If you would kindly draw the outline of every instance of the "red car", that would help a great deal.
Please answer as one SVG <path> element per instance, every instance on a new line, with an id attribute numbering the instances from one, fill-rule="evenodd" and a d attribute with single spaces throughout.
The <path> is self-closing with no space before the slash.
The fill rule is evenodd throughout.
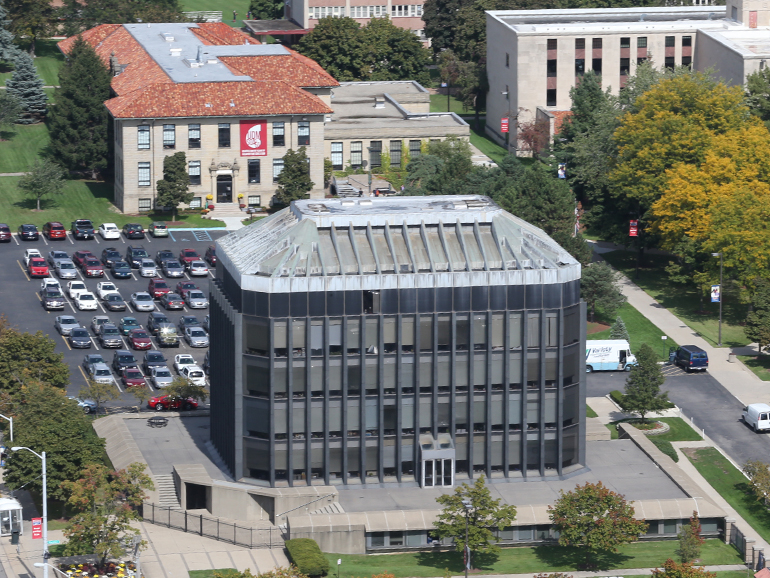
<path id="1" fill-rule="evenodd" d="M 191 398 L 185 400 L 181 398 L 173 398 L 167 395 L 164 395 L 150 398 L 148 404 L 151 409 L 155 409 L 157 411 L 170 410 L 177 410 L 181 409 L 186 410 L 190 410 L 197 409 L 198 405 L 197 401 Z"/>
<path id="2" fill-rule="evenodd" d="M 197 252 L 190 248 L 185 248 L 180 252 L 179 256 L 179 260 L 186 269 L 192 261 L 201 260 L 201 259 Z"/>
<path id="3" fill-rule="evenodd" d="M 72 258 L 74 262 L 77 266 L 82 267 L 84 262 L 89 258 L 96 259 L 96 257 L 91 251 L 85 250 L 79 250 L 74 253 Z"/>
<path id="4" fill-rule="evenodd" d="M 124 369 L 122 375 L 121 380 L 124 386 L 128 387 L 139 386 L 145 386 L 146 384 L 144 377 L 140 370 L 135 367 Z"/>
<path id="5" fill-rule="evenodd" d="M 200 290 L 194 282 L 188 281 L 179 281 L 176 286 L 176 292 L 183 298 L 185 298 L 187 292 L 191 290 Z"/>
<path id="6" fill-rule="evenodd" d="M 0 224 L 0 241 L 5 242 L 11 242 L 12 238 L 12 234 L 10 229 L 8 225 L 3 223 L 4 224 Z"/>
<path id="7" fill-rule="evenodd" d="M 214 245 L 210 245 L 207 249 L 205 253 L 205 260 L 213 267 L 215 267 L 217 263 L 216 250 Z"/>
<path id="8" fill-rule="evenodd" d="M 66 231 L 62 223 L 58 222 L 47 222 L 43 227 L 43 233 L 49 240 L 56 239 L 66 239 Z"/>
<path id="9" fill-rule="evenodd" d="M 150 280 L 147 291 L 149 293 L 156 299 L 160 298 L 163 295 L 172 291 L 165 279 L 154 278 Z"/>
<path id="10" fill-rule="evenodd" d="M 152 344 L 150 336 L 146 330 L 140 328 L 131 330 L 128 335 L 128 339 L 131 346 L 134 350 L 146 350 L 151 348 Z"/>
<path id="11" fill-rule="evenodd" d="M 47 264 L 45 260 L 41 258 L 34 258 L 34 257 L 29 260 L 28 268 L 28 272 L 31 277 L 48 277 L 49 273 L 49 269 Z"/>
<path id="12" fill-rule="evenodd" d="M 85 259 L 82 264 L 81 268 L 84 274 L 88 277 L 104 277 L 104 271 L 103 266 L 100 260 L 92 256 Z"/>

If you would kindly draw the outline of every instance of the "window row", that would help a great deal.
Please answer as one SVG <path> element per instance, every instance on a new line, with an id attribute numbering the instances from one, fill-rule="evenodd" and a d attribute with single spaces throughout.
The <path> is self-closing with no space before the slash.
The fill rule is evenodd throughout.
<path id="1" fill-rule="evenodd" d="M 391 167 L 401 167 L 404 161 L 403 152 L 407 143 L 401 140 L 392 140 L 387 144 Z M 363 141 L 352 141 L 349 145 L 349 155 L 348 162 L 352 168 L 359 168 L 365 165 L 363 151 Z M 330 159 L 332 163 L 333 170 L 343 170 L 345 155 L 344 142 L 331 142 Z M 382 163 L 383 141 L 370 141 L 367 149 L 370 167 L 380 167 Z M 408 140 L 408 151 L 409 159 L 415 158 L 421 154 L 423 141 L 419 140 Z"/>
<path id="2" fill-rule="evenodd" d="M 631 58 L 619 58 L 619 68 L 620 76 L 628 76 L 630 73 L 630 68 Z M 586 59 L 580 58 L 575 60 L 575 76 L 580 77 L 584 76 L 586 69 Z M 557 77 L 557 59 L 548 60 L 546 69 L 548 77 Z M 602 74 L 603 59 L 599 58 L 591 59 L 592 69 L 598 76 Z M 666 68 L 673 69 L 676 65 L 675 56 L 666 56 L 664 63 Z M 692 66 L 692 56 L 681 56 L 681 66 Z M 636 57 L 637 66 L 642 64 L 649 59 L 645 57 Z"/>
<path id="3" fill-rule="evenodd" d="M 201 149 L 201 124 L 187 124 L 187 149 Z M 175 149 L 177 144 L 176 125 L 172 124 L 164 124 L 162 127 L 163 143 L 163 149 Z M 151 146 L 151 134 L 149 125 L 139 125 L 137 129 L 137 149 L 142 150 L 149 150 Z M 218 148 L 231 148 L 231 123 L 218 123 Z M 272 122 L 272 139 L 274 147 L 285 147 L 285 122 Z M 310 146 L 310 121 L 298 121 L 298 146 Z"/>
<path id="4" fill-rule="evenodd" d="M 648 48 L 648 37 L 636 37 L 636 48 Z M 619 45 L 621 49 L 631 47 L 632 41 L 632 37 L 621 37 Z M 586 50 L 586 38 L 577 38 L 575 41 L 575 50 Z M 591 49 L 603 49 L 603 38 L 593 38 L 591 44 Z M 675 47 L 677 36 L 666 36 L 664 41 L 665 47 Z M 681 47 L 692 47 L 692 36 L 681 36 Z M 556 50 L 558 47 L 558 39 L 547 39 L 547 50 Z"/>
<path id="5" fill-rule="evenodd" d="M 245 198 L 248 207 L 262 207 L 261 199 L 261 195 L 247 195 Z M 192 198 L 189 205 L 190 208 L 202 208 L 204 198 L 200 196 L 197 196 Z"/>
<path id="6" fill-rule="evenodd" d="M 249 184 L 257 184 L 261 183 L 261 159 L 247 159 L 247 179 Z M 188 173 L 190 181 L 190 185 L 201 185 L 201 161 L 188 161 Z M 283 159 L 274 159 L 274 169 L 278 166 L 280 169 L 276 174 L 274 170 L 274 178 L 277 178 L 283 167 Z M 279 161 L 278 165 L 275 161 Z M 149 165 L 149 162 L 144 164 Z"/>

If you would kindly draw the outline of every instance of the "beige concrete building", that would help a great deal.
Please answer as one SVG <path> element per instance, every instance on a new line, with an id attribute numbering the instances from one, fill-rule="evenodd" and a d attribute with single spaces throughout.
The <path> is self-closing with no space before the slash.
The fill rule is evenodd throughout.
<path id="1" fill-rule="evenodd" d="M 517 140 L 517 124 L 530 122 L 537 118 L 547 119 L 555 132 L 571 106 L 570 91 L 587 70 L 592 70 L 601 75 L 603 86 L 616 94 L 643 61 L 651 60 L 657 67 L 692 66 L 699 70 L 713 69 L 730 84 L 742 84 L 747 75 L 764 67 L 770 56 L 768 33 L 770 14 L 767 3 L 756 0 L 729 0 L 726 6 L 696 6 L 599 9 L 516 11 L 487 11 L 487 62 L 490 87 L 487 99 L 487 135 L 514 151 L 521 147 Z M 510 119 L 510 134 L 502 133 L 501 122 L 503 118 Z"/>

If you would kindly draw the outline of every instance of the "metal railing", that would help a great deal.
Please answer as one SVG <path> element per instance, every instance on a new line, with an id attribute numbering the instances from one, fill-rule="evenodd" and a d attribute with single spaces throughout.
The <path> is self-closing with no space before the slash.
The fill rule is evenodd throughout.
<path id="1" fill-rule="evenodd" d="M 283 548 L 283 542 L 280 531 L 272 527 L 266 528 L 255 528 L 231 522 L 223 521 L 216 517 L 196 514 L 151 503 L 143 502 L 142 513 L 144 521 L 213 539 L 249 548 Z"/>
<path id="2" fill-rule="evenodd" d="M 289 513 L 300 509 L 305 508 L 309 505 L 329 497 L 337 495 L 334 493 L 328 493 L 330 494 L 323 495 L 312 500 L 306 503 L 286 511 L 282 513 L 275 516 L 276 523 L 278 523 L 279 519 Z"/>

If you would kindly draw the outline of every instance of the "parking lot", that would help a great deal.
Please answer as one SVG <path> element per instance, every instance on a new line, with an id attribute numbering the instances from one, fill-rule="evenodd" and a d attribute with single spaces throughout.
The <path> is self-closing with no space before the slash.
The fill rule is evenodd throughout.
<path id="1" fill-rule="evenodd" d="M 153 238 L 146 234 L 144 240 L 128 240 L 122 234 L 120 239 L 106 240 L 99 237 L 89 240 L 75 240 L 68 231 L 66 239 L 51 241 L 42 236 L 38 241 L 21 241 L 15 232 L 11 242 L 0 245 L 0 264 L 4 276 L 0 285 L 0 310 L 15 327 L 28 332 L 42 331 L 54 340 L 57 352 L 62 352 L 70 368 L 70 383 L 67 389 L 67 395 L 77 395 L 86 380 L 86 373 L 81 364 L 86 354 L 101 353 L 108 366 L 112 361 L 115 349 L 103 349 L 91 328 L 93 316 L 107 316 L 116 326 L 124 315 L 133 317 L 146 329 L 149 312 L 136 312 L 130 302 L 132 293 L 147 291 L 150 279 L 140 277 L 137 270 L 133 268 L 131 278 L 114 279 L 106 266 L 104 278 L 85 278 L 79 269 L 77 278 L 86 284 L 88 291 L 96 293 L 97 282 L 112 281 L 127 304 L 127 310 L 120 312 L 107 311 L 100 300 L 96 311 L 79 311 L 72 300 L 66 293 L 67 280 L 59 280 L 65 295 L 64 310 L 47 311 L 42 307 L 40 298 L 41 278 L 29 278 L 24 262 L 25 249 L 37 248 L 46 260 L 50 250 L 66 251 L 70 256 L 77 250 L 90 250 L 98 259 L 106 247 L 113 247 L 125 257 L 127 246 L 143 246 L 153 261 L 159 250 L 169 250 L 177 257 L 183 248 L 193 248 L 202 258 L 208 246 L 217 238 L 227 233 L 223 230 L 206 230 L 184 231 L 169 229 L 169 238 Z M 55 318 L 60 315 L 71 315 L 90 333 L 92 344 L 91 349 L 73 349 L 54 327 Z M 173 368 L 174 356 L 180 353 L 192 354 L 198 365 L 202 366 L 207 348 L 190 348 L 178 329 L 180 340 L 179 347 L 159 348 L 156 337 L 152 338 L 152 349 L 160 349 L 166 357 L 172 374 L 176 374 Z M 162 311 L 176 327 L 181 315 L 194 315 L 202 322 L 209 313 L 209 308 L 191 310 L 186 306 L 181 310 L 166 311 L 155 299 L 155 311 Z M 210 280 L 214 275 L 213 267 L 207 277 L 191 277 L 186 273 L 182 279 L 166 279 L 173 291 L 179 281 L 193 281 L 208 297 Z M 119 376 L 113 372 L 122 398 L 108 405 L 136 405 L 136 400 L 120 382 Z M 133 350 L 124 336 L 121 349 L 131 349 L 140 365 L 146 352 Z M 148 378 L 147 386 L 155 392 Z M 56 277 L 52 270 L 49 276 Z M 158 276 L 163 277 L 159 269 Z"/>

